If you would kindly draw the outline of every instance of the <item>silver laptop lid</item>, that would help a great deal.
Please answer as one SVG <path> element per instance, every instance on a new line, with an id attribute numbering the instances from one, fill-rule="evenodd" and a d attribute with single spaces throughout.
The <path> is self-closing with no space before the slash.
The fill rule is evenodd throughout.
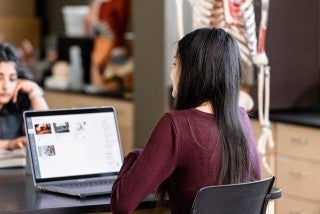
<path id="1" fill-rule="evenodd" d="M 82 179 L 96 177 L 114 176 L 117 175 L 123 162 L 123 157 L 117 121 L 116 114 L 114 107 L 106 106 L 108 107 L 97 107 L 70 109 L 58 109 L 43 111 L 28 111 L 24 112 L 24 118 L 26 133 L 28 140 L 28 147 L 30 155 L 33 175 L 35 183 L 76 179 Z"/>

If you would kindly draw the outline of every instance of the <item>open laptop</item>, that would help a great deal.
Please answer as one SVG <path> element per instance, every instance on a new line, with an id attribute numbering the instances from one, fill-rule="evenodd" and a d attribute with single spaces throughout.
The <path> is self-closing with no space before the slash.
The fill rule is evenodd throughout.
<path id="1" fill-rule="evenodd" d="M 72 109 L 60 109 L 41 111 L 28 111 L 24 112 L 24 120 L 28 144 L 28 148 L 34 185 L 37 189 L 47 191 L 82 197 L 105 194 L 109 194 L 123 162 L 123 156 L 118 127 L 115 108 L 108 106 L 106 107 L 91 107 Z"/>

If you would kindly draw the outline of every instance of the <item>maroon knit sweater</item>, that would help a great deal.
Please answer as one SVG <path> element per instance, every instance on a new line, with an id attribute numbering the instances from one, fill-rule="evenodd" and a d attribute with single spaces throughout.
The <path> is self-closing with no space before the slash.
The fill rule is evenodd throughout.
<path id="1" fill-rule="evenodd" d="M 120 171 L 120 174 L 113 187 L 111 202 L 111 207 L 114 214 L 126 214 L 132 212 L 146 196 L 156 189 L 163 181 L 169 180 L 169 200 L 172 214 L 177 214 L 190 213 L 193 200 L 198 190 L 203 187 L 218 184 L 219 173 L 221 164 L 221 149 L 215 117 L 211 114 L 194 109 L 189 110 L 173 111 L 165 114 L 160 120 L 151 135 L 144 149 L 142 150 L 136 150 L 128 154 Z M 245 110 L 240 108 L 240 119 L 247 134 L 249 141 L 251 164 L 251 180 L 256 180 L 261 178 L 260 166 L 249 118 Z"/>

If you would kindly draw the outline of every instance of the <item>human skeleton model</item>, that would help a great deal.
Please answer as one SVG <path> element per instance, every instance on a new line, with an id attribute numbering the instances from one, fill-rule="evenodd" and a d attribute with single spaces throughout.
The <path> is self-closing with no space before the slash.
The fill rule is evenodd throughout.
<path id="1" fill-rule="evenodd" d="M 266 159 L 266 150 L 267 144 L 271 149 L 274 145 L 269 118 L 269 107 L 270 69 L 264 48 L 268 17 L 269 0 L 261 0 L 261 16 L 259 34 L 259 40 L 257 45 L 255 16 L 254 9 L 252 0 L 189 0 L 192 10 L 192 25 L 193 29 L 204 27 L 216 27 L 223 28 L 237 40 L 242 60 L 242 66 L 245 72 L 245 76 L 242 84 L 249 86 L 253 84 L 253 75 L 254 65 L 256 65 L 258 69 L 258 103 L 259 121 L 262 127 L 262 133 L 258 141 L 258 150 L 262 157 L 262 163 L 268 173 L 272 174 L 272 171 Z M 181 38 L 184 34 L 182 21 L 183 17 L 182 8 L 183 0 L 176 0 L 179 36 Z"/>

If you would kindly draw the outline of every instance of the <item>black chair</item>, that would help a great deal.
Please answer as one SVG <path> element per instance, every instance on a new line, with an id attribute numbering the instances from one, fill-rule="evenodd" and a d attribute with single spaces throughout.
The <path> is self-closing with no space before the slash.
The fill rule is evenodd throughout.
<path id="1" fill-rule="evenodd" d="M 221 185 L 205 187 L 200 189 L 197 194 L 192 205 L 191 214 L 258 214 L 265 214 L 266 212 L 268 201 L 271 199 L 281 198 L 281 190 L 277 188 L 273 188 L 275 177 L 271 176 L 270 178 L 252 182 L 235 184 L 225 185 Z"/>

